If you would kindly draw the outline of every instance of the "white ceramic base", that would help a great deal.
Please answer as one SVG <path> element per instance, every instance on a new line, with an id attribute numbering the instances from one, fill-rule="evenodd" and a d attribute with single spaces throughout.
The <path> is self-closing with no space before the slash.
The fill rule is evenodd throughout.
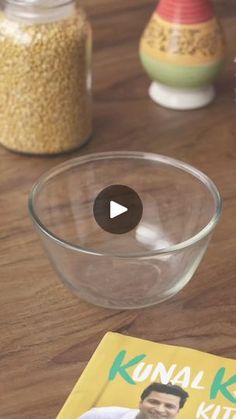
<path id="1" fill-rule="evenodd" d="M 215 90 L 212 85 L 208 85 L 201 88 L 192 89 L 176 88 L 167 86 L 157 82 L 153 82 L 149 89 L 149 94 L 152 100 L 162 106 L 173 109 L 180 110 L 187 110 L 200 108 L 205 106 L 212 102 L 215 96 Z"/>

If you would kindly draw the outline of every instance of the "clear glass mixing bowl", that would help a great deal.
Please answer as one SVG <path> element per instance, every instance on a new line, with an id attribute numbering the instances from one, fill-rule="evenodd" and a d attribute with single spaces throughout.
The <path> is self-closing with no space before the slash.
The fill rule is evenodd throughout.
<path id="1" fill-rule="evenodd" d="M 70 160 L 52 169 L 42 176 L 34 186 L 29 197 L 29 210 L 34 223 L 42 239 L 50 260 L 62 281 L 81 298 L 100 306 L 123 309 L 139 308 L 162 302 L 177 293 L 188 283 L 198 266 L 206 250 L 213 231 L 219 219 L 221 211 L 221 199 L 215 184 L 204 174 L 189 165 L 171 158 L 154 154 L 138 152 L 108 152 L 88 155 Z M 137 192 L 143 203 L 143 214 L 140 222 L 130 233 L 120 234 L 111 234 L 101 229 L 94 219 L 93 206 L 96 196 L 105 188 L 115 183 L 128 186 Z"/>

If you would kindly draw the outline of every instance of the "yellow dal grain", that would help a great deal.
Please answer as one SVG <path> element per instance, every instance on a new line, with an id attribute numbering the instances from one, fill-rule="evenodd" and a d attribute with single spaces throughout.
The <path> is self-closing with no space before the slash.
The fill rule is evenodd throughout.
<path id="1" fill-rule="evenodd" d="M 9 149 L 29 153 L 46 154 L 63 152 L 78 147 L 89 137 L 91 130 L 91 102 L 89 85 L 90 71 L 91 37 L 90 28 L 85 16 L 81 12 L 61 21 L 42 24 L 27 25 L 23 23 L 8 20 L 2 13 L 0 17 L 0 142 Z"/>

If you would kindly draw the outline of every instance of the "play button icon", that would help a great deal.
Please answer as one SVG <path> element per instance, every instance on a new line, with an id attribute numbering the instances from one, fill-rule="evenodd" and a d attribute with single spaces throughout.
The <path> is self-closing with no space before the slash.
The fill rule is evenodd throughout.
<path id="1" fill-rule="evenodd" d="M 113 234 L 123 234 L 128 232 L 135 228 L 141 220 L 143 211 L 142 201 L 136 192 L 128 186 L 122 185 L 111 185 L 101 191 L 95 199 L 93 209 L 94 217 L 98 225 L 104 230 Z"/>
<path id="2" fill-rule="evenodd" d="M 128 211 L 128 208 L 123 206 L 123 205 L 118 204 L 117 202 L 111 201 L 110 204 L 110 217 L 111 219 L 116 217 Z"/>

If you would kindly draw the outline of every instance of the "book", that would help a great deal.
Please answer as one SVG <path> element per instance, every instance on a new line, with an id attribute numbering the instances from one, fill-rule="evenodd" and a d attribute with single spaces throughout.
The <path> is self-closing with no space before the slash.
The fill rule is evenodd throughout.
<path id="1" fill-rule="evenodd" d="M 192 349 L 157 343 L 110 332 L 105 335 L 58 415 L 56 419 L 112 419 L 120 418 L 129 419 L 133 418 L 144 419 L 158 418 L 197 419 L 236 419 L 236 361 Z"/>

